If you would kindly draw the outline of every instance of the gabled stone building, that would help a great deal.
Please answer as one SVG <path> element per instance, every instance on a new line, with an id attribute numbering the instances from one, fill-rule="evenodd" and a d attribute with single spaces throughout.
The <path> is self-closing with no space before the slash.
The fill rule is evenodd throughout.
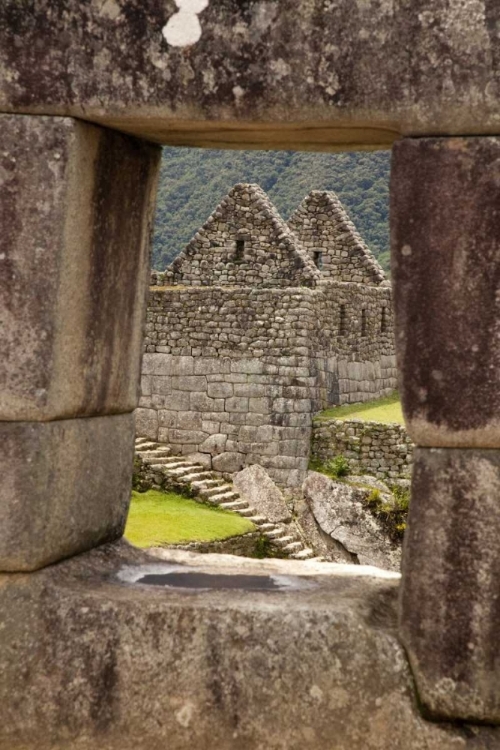
<path id="1" fill-rule="evenodd" d="M 333 280 L 378 285 L 384 283 L 386 279 L 384 272 L 360 236 L 342 204 L 334 192 L 314 190 L 310 192 L 289 219 L 288 225 L 299 241 L 301 246 L 321 270 L 322 277 Z"/>
<path id="2" fill-rule="evenodd" d="M 136 413 L 138 434 L 169 443 L 174 451 L 222 471 L 232 472 L 252 463 L 261 463 L 278 482 L 293 486 L 302 482 L 308 462 L 313 413 L 329 405 L 364 400 L 389 393 L 397 385 L 390 285 L 334 194 L 312 191 L 286 224 L 259 186 L 240 184 L 235 186 L 164 274 L 154 273 L 148 311 L 140 407 Z"/>
<path id="3" fill-rule="evenodd" d="M 262 189 L 256 184 L 237 184 L 221 202 L 205 223 L 167 270 L 164 276 L 166 285 L 201 286 L 237 286 L 266 288 L 270 287 L 315 286 L 321 277 L 310 255 L 303 250 L 299 242 Z"/>

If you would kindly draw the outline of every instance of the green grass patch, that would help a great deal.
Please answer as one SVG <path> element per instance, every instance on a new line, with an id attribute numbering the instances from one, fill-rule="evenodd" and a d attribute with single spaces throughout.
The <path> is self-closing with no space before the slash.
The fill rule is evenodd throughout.
<path id="1" fill-rule="evenodd" d="M 404 421 L 399 394 L 395 392 L 389 396 L 371 401 L 328 408 L 317 415 L 316 419 L 324 420 L 331 419 L 356 419 L 367 420 L 386 423 L 398 423 L 404 425 Z"/>
<path id="2" fill-rule="evenodd" d="M 133 491 L 130 509 L 124 536 L 131 544 L 142 548 L 172 544 L 188 543 L 194 541 L 210 541 L 221 540 L 255 531 L 256 527 L 249 521 L 232 512 L 210 507 L 174 493 L 166 493 L 155 490 L 150 490 L 144 493 Z"/>

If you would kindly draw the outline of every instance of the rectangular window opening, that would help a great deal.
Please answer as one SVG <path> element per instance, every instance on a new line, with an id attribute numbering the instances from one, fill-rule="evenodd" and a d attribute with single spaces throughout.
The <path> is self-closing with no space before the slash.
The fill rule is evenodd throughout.
<path id="1" fill-rule="evenodd" d="M 242 260 L 243 258 L 245 246 L 245 240 L 243 239 L 237 239 L 236 242 L 235 255 L 235 259 L 238 260 Z"/>
<path id="2" fill-rule="evenodd" d="M 361 336 L 364 336 L 363 337 L 367 335 L 367 317 L 366 310 L 362 308 L 361 315 Z"/>
<path id="3" fill-rule="evenodd" d="M 382 333 L 388 332 L 387 331 L 387 311 L 386 307 L 382 307 L 381 314 L 381 325 L 380 329 Z"/>
<path id="4" fill-rule="evenodd" d="M 347 331 L 346 308 L 345 304 L 340 304 L 339 323 L 339 331 L 338 329 L 339 336 L 345 335 Z"/>
<path id="5" fill-rule="evenodd" d="M 313 252 L 313 259 L 316 266 L 319 270 L 321 270 L 323 266 L 323 255 L 322 251 L 318 250 Z"/>

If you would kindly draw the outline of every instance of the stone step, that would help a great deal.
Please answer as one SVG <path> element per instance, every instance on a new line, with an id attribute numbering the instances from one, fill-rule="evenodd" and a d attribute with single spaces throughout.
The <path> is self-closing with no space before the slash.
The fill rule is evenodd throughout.
<path id="1" fill-rule="evenodd" d="M 176 465 L 175 467 L 165 466 L 165 470 L 169 476 L 175 477 L 181 479 L 185 475 L 189 474 L 192 469 L 189 465 Z"/>
<path id="2" fill-rule="evenodd" d="M 250 517 L 247 519 L 253 523 L 261 529 L 267 524 L 267 518 L 263 516 L 259 515 L 254 515 Z"/>
<path id="3" fill-rule="evenodd" d="M 192 471 L 192 472 L 182 477 L 183 481 L 184 481 L 192 485 L 195 480 L 204 479 L 210 475 L 202 468 L 198 470 Z"/>
<path id="4" fill-rule="evenodd" d="M 247 507 L 240 510 L 238 510 L 239 516 L 240 515 L 249 519 L 249 521 L 251 517 L 255 516 L 256 510 L 256 509 L 251 507 Z"/>
<path id="5" fill-rule="evenodd" d="M 285 530 L 278 527 L 274 527 L 273 529 L 269 530 L 265 530 L 264 533 L 269 539 L 273 540 L 287 536 L 287 532 Z"/>
<path id="6" fill-rule="evenodd" d="M 146 465 L 156 464 L 167 465 L 172 460 L 167 456 L 155 456 L 151 457 L 141 457 L 143 461 Z"/>
<path id="7" fill-rule="evenodd" d="M 159 445 L 159 444 L 146 438 L 136 438 L 135 443 L 135 444 L 136 449 L 141 449 L 145 447 L 146 446 L 154 446 Z"/>
<path id="8" fill-rule="evenodd" d="M 214 479 L 210 479 L 197 481 L 192 482 L 193 486 L 202 491 L 208 492 L 211 490 L 215 491 L 217 487 L 225 486 L 229 486 L 223 480 L 219 479 Z"/>
<path id="9" fill-rule="evenodd" d="M 309 559 L 314 557 L 314 551 L 310 548 L 305 548 L 291 555 L 292 559 L 302 560 Z"/>
<path id="10" fill-rule="evenodd" d="M 298 541 L 294 541 L 281 548 L 288 553 L 297 553 L 301 550 L 303 549 L 303 544 Z"/>
<path id="11" fill-rule="evenodd" d="M 245 509 L 249 507 L 247 502 L 240 499 L 236 500 L 234 499 L 234 493 L 227 493 L 225 500 L 216 503 L 223 509 L 237 511 Z M 212 496 L 211 500 L 213 503 L 216 499 Z M 229 497 L 228 495 L 232 495 L 233 497 Z"/>
<path id="12" fill-rule="evenodd" d="M 275 538 L 273 540 L 279 547 L 283 548 L 297 541 L 294 537 L 286 535 L 281 537 Z"/>
<path id="13" fill-rule="evenodd" d="M 156 449 L 137 451 L 135 452 L 143 458 L 156 457 L 156 456 L 160 457 L 169 456 L 171 457 L 171 451 L 167 448 L 156 448 Z"/>
<path id="14" fill-rule="evenodd" d="M 261 531 L 268 532 L 275 531 L 277 527 L 276 526 L 275 524 L 270 522 L 266 519 L 265 523 L 260 524 L 260 527 Z"/>
<path id="15" fill-rule="evenodd" d="M 212 494 L 210 497 L 210 501 L 218 504 L 221 503 L 236 502 L 243 503 L 240 507 L 248 507 L 248 503 L 242 501 L 237 493 L 231 490 L 225 490 L 216 494 Z"/>
<path id="16" fill-rule="evenodd" d="M 156 443 L 152 442 L 149 442 L 142 444 L 137 452 L 143 451 L 146 450 L 154 450 L 160 447 L 160 445 Z"/>
<path id="17" fill-rule="evenodd" d="M 205 488 L 207 489 L 202 489 L 200 494 L 204 497 L 211 498 L 214 496 L 222 494 L 233 491 L 231 485 L 227 484 L 222 480 L 218 480 L 218 484 L 215 484 L 211 487 Z"/>
<path id="18" fill-rule="evenodd" d="M 166 466 L 164 467 L 171 469 L 184 467 L 188 467 L 190 466 L 187 462 L 182 459 L 176 458 L 168 458 L 164 465 Z"/>

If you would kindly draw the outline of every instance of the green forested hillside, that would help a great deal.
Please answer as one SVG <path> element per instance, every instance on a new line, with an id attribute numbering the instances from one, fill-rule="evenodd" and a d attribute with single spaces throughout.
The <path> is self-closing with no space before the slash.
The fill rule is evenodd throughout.
<path id="1" fill-rule="evenodd" d="M 306 194 L 313 189 L 331 189 L 337 193 L 367 244 L 387 271 L 389 260 L 388 211 L 388 184 L 390 160 L 390 152 L 323 154 L 267 151 L 221 151 L 197 149 L 165 148 L 163 154 L 153 248 L 153 267 L 162 271 L 181 250 L 233 185 L 238 182 L 256 182 L 267 192 L 283 217 L 287 219 Z"/>

